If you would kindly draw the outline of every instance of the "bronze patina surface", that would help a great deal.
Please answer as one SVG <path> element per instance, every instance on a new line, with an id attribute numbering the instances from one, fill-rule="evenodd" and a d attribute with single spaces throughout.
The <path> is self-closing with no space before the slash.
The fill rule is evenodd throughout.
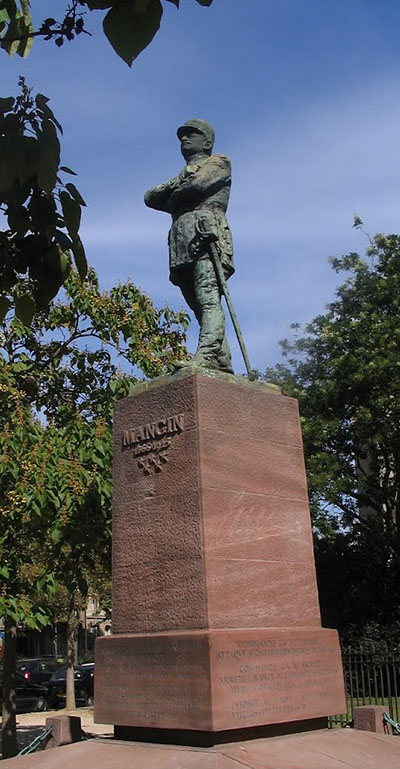
<path id="1" fill-rule="evenodd" d="M 212 153 L 214 138 L 214 129 L 206 122 L 197 118 L 188 120 L 178 128 L 177 134 L 181 144 L 181 151 L 186 163 L 184 169 L 174 178 L 145 192 L 145 203 L 149 207 L 170 213 L 172 217 L 172 224 L 169 234 L 169 251 L 170 281 L 179 286 L 188 305 L 193 311 L 200 326 L 200 334 L 194 361 L 204 367 L 233 373 L 231 356 L 225 333 L 225 318 L 221 303 L 222 285 L 217 275 L 211 252 L 216 249 L 225 281 L 234 273 L 232 236 L 226 217 L 231 184 L 231 163 L 226 155 Z M 205 220 L 210 230 L 206 238 L 202 232 L 201 224 Z"/>

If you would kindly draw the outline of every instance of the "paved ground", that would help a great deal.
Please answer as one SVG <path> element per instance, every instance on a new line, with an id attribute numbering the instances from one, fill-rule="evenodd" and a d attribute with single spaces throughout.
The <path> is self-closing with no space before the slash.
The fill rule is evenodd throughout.
<path id="1" fill-rule="evenodd" d="M 1 768 L 7 769 L 247 769 L 400 769 L 400 737 L 389 736 L 350 729 L 321 730 L 313 732 L 220 745 L 210 748 L 197 748 L 118 741 L 111 737 L 111 726 L 94 725 L 92 711 L 88 709 L 78 709 L 84 730 L 96 736 L 86 741 L 26 756 L 2 761 Z M 19 717 L 19 734 L 24 741 L 29 730 L 41 731 L 47 714 L 31 714 Z M 61 714 L 67 711 L 56 711 Z"/>
<path id="2" fill-rule="evenodd" d="M 91 735 L 113 736 L 113 725 L 101 725 L 93 723 L 93 708 L 79 708 L 74 711 L 68 711 L 65 709 L 54 711 L 48 711 L 41 713 L 26 713 L 17 715 L 17 725 L 18 745 L 20 750 L 28 744 L 45 729 L 46 718 L 54 716 L 67 715 L 77 715 L 81 718 L 82 728 L 85 732 Z M 1 735 L 0 737 L 0 756 L 1 754 Z"/>

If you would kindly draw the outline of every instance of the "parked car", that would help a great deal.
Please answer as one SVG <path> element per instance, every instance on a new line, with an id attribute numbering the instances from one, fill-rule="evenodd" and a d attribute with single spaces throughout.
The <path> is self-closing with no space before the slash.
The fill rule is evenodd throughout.
<path id="1" fill-rule="evenodd" d="M 48 691 L 47 686 L 34 683 L 27 680 L 18 670 L 15 675 L 16 706 L 17 712 L 46 711 L 48 708 Z M 3 671 L 0 669 L 0 707 L 2 706 L 3 698 Z"/>
<path id="2" fill-rule="evenodd" d="M 75 697 L 77 706 L 85 706 L 93 704 L 94 678 L 94 665 L 76 666 L 74 671 Z M 53 707 L 64 706 L 64 702 L 66 697 L 66 666 L 61 666 L 53 674 L 48 683 L 48 691 L 49 701 Z"/>
<path id="3" fill-rule="evenodd" d="M 45 656 L 41 657 L 18 660 L 15 668 L 24 676 L 24 678 L 32 683 L 44 684 L 48 682 L 53 674 L 60 665 L 53 656 Z"/>

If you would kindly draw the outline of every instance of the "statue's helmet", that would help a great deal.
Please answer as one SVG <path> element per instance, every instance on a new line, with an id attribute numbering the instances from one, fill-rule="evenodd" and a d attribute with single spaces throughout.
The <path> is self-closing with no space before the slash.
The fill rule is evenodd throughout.
<path id="1" fill-rule="evenodd" d="M 185 132 L 186 128 L 193 128 L 198 131 L 205 135 L 207 139 L 211 142 L 211 146 L 213 146 L 215 138 L 215 134 L 214 130 L 210 124 L 205 121 L 201 119 L 194 118 L 188 120 L 182 125 L 177 129 L 177 135 L 180 140 Z"/>

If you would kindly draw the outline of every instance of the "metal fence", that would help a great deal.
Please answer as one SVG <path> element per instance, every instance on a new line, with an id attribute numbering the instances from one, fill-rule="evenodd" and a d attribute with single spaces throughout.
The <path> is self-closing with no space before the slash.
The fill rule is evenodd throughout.
<path id="1" fill-rule="evenodd" d="M 343 653 L 343 666 L 347 700 L 347 713 L 329 716 L 329 727 L 352 725 L 354 708 L 363 705 L 384 705 L 391 718 L 396 722 L 400 722 L 400 655 L 390 656 L 384 656 L 377 653 L 364 653 L 352 651 Z"/>

